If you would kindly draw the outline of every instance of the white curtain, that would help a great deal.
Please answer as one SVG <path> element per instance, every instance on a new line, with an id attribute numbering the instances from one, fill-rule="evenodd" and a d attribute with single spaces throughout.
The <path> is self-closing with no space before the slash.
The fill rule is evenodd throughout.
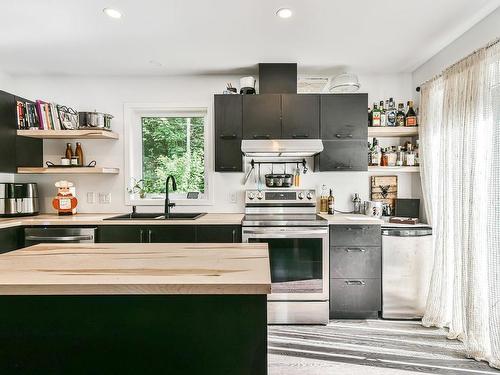
<path id="1" fill-rule="evenodd" d="M 423 85 L 421 93 L 421 127 L 420 131 L 422 184 L 427 217 L 433 227 L 435 256 L 433 271 L 426 311 L 423 321 L 424 326 L 449 327 L 449 337 L 463 340 L 468 357 L 488 361 L 491 366 L 500 368 L 500 43 L 494 43 L 474 53 L 446 70 L 442 75 Z"/>

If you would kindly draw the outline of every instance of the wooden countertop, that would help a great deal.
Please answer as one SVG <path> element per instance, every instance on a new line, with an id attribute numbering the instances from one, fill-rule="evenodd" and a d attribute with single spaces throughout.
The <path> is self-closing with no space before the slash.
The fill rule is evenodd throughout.
<path id="1" fill-rule="evenodd" d="M 12 218 L 4 218 L 0 219 L 0 229 L 5 228 L 26 225 L 24 226 L 61 225 L 153 225 L 240 225 L 244 215 L 240 213 L 209 213 L 195 220 L 103 220 L 107 218 L 119 215 L 118 213 L 112 214 L 78 214 L 71 216 L 60 216 L 56 214 L 43 214 L 36 216 Z"/>
<path id="2" fill-rule="evenodd" d="M 267 244 L 40 244 L 0 255 L 0 295 L 99 295 L 132 294 L 269 294 L 271 289 L 270 268 Z"/>
<path id="3" fill-rule="evenodd" d="M 380 225 L 384 223 L 384 221 L 380 219 L 375 218 L 360 214 L 339 214 L 337 213 L 333 215 L 324 214 L 320 214 L 320 216 L 328 220 L 329 225 Z"/>

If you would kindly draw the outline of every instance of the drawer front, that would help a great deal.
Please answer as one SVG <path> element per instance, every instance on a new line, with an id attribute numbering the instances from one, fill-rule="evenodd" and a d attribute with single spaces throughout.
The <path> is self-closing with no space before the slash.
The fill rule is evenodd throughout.
<path id="1" fill-rule="evenodd" d="M 355 313 L 367 311 L 379 311 L 381 308 L 381 279 L 343 278 L 345 279 L 330 279 L 330 311 L 354 312 Z"/>
<path id="2" fill-rule="evenodd" d="M 332 247 L 330 250 L 330 278 L 381 278 L 381 247 L 353 246 L 349 247 Z"/>
<path id="3" fill-rule="evenodd" d="M 381 247 L 381 225 L 330 225 L 330 246 L 339 247 L 364 246 L 372 246 Z"/>

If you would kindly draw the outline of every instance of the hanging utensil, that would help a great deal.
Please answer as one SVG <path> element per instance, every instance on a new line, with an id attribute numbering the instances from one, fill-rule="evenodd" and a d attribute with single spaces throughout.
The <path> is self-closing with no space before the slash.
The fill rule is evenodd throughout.
<path id="1" fill-rule="evenodd" d="M 258 167 L 258 179 L 257 190 L 260 192 L 262 190 L 261 181 L 261 165 L 259 162 Z"/>
<path id="2" fill-rule="evenodd" d="M 251 168 L 248 171 L 244 177 L 243 181 L 243 185 L 246 185 L 247 182 L 250 177 L 251 174 L 254 169 L 254 164 L 251 164 Z"/>

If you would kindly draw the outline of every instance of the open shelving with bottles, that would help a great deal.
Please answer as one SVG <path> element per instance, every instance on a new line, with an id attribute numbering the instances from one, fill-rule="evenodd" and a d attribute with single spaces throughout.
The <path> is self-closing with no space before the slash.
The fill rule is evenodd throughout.
<path id="1" fill-rule="evenodd" d="M 116 133 L 108 130 L 96 129 L 89 129 L 67 130 L 47 130 L 29 129 L 24 130 L 17 130 L 17 135 L 25 137 L 43 139 L 106 139 L 115 140 L 119 139 L 119 135 Z"/>

